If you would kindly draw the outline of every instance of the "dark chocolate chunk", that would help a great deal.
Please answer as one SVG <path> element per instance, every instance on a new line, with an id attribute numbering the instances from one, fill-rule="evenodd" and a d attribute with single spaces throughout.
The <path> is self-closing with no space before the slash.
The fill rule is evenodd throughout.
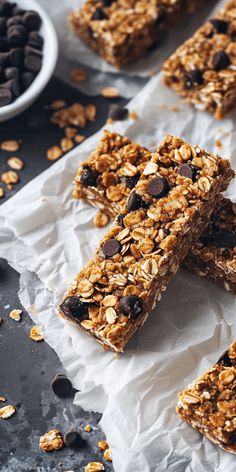
<path id="1" fill-rule="evenodd" d="M 185 163 L 183 164 L 181 164 L 178 170 L 178 174 L 184 177 L 189 178 L 193 180 L 195 180 L 194 179 L 196 175 L 196 169 Z"/>
<path id="2" fill-rule="evenodd" d="M 25 44 L 27 40 L 27 31 L 24 26 L 20 25 L 17 25 L 10 27 L 7 32 L 7 39 L 9 46 L 13 46 L 11 47 L 17 46 L 21 46 Z"/>
<path id="3" fill-rule="evenodd" d="M 32 54 L 40 57 L 41 59 L 43 55 L 42 53 L 43 52 L 38 49 L 31 47 L 33 46 L 26 45 L 24 49 L 24 51 L 25 55 Z"/>
<path id="4" fill-rule="evenodd" d="M 86 186 L 92 186 L 96 187 L 97 180 L 98 176 L 99 175 L 97 171 L 86 165 L 85 167 L 84 165 L 80 178 L 81 183 Z"/>
<path id="5" fill-rule="evenodd" d="M 137 296 L 135 295 L 131 295 L 129 296 L 125 296 L 121 298 L 119 303 L 119 307 L 122 313 L 134 319 L 136 319 L 142 314 L 143 308 L 143 303 L 141 299 Z"/>
<path id="6" fill-rule="evenodd" d="M 38 31 L 41 25 L 42 21 L 40 15 L 35 11 L 27 11 L 23 16 L 23 22 L 27 29 L 27 30 L 32 31 L 30 30 Z"/>
<path id="7" fill-rule="evenodd" d="M 5 76 L 5 77 L 7 81 L 13 79 L 19 79 L 20 73 L 19 69 L 15 67 L 9 67 L 7 68 L 6 68 L 4 72 Z"/>
<path id="8" fill-rule="evenodd" d="M 73 387 L 71 382 L 65 375 L 61 374 L 58 374 L 53 380 L 51 386 L 54 393 L 59 397 L 65 398 L 67 397 L 71 397 L 73 393 Z"/>
<path id="9" fill-rule="evenodd" d="M 116 104 L 111 104 L 109 108 L 108 117 L 114 121 L 121 121 L 126 119 L 128 115 L 128 109 L 121 106 L 122 105 Z"/>
<path id="10" fill-rule="evenodd" d="M 70 296 L 64 300 L 60 306 L 61 311 L 67 316 L 74 319 L 83 320 L 87 318 L 88 312 L 88 304 L 82 302 L 78 296 Z"/>
<path id="11" fill-rule="evenodd" d="M 0 88 L 0 107 L 2 107 L 8 105 L 13 101 L 13 97 L 12 92 L 8 89 L 4 88 Z"/>
<path id="12" fill-rule="evenodd" d="M 17 67 L 21 65 L 23 61 L 24 56 L 24 52 L 23 48 L 19 47 L 18 47 L 11 49 L 9 52 L 9 61 L 11 65 Z"/>
<path id="13" fill-rule="evenodd" d="M 222 248 L 232 248 L 236 247 L 236 233 L 233 232 L 228 229 L 222 229 L 220 230 L 214 230 L 212 234 L 212 241 L 215 246 Z"/>
<path id="14" fill-rule="evenodd" d="M 113 238 L 106 241 L 102 244 L 102 251 L 105 257 L 112 257 L 121 251 L 121 244 L 114 238 Z"/>
<path id="15" fill-rule="evenodd" d="M 91 19 L 94 20 L 102 20 L 107 19 L 107 15 L 105 13 L 102 9 L 97 9 L 93 15 Z"/>
<path id="16" fill-rule="evenodd" d="M 124 226 L 123 219 L 124 221 L 124 217 L 125 215 L 120 214 L 118 215 L 116 220 L 118 225 L 122 227 Z"/>
<path id="17" fill-rule="evenodd" d="M 185 74 L 185 84 L 187 89 L 190 89 L 194 87 L 195 86 L 203 84 L 204 80 L 202 71 L 198 69 L 195 69 L 190 71 Z"/>
<path id="18" fill-rule="evenodd" d="M 64 442 L 67 447 L 76 448 L 82 445 L 83 445 L 84 441 L 80 435 L 76 430 L 75 430 L 72 429 L 65 433 L 64 438 Z"/>
<path id="19" fill-rule="evenodd" d="M 210 24 L 211 23 L 213 27 L 215 32 L 221 34 L 225 34 L 227 32 L 228 26 L 228 22 L 220 19 L 214 18 L 210 20 Z"/>
<path id="20" fill-rule="evenodd" d="M 127 187 L 131 189 L 134 188 L 140 177 L 140 174 L 137 174 L 133 176 L 126 176 L 122 177 L 122 181 Z"/>
<path id="21" fill-rule="evenodd" d="M 24 90 L 25 90 L 30 86 L 33 81 L 35 77 L 35 75 L 31 72 L 23 72 L 21 75 L 21 83 Z"/>
<path id="22" fill-rule="evenodd" d="M 0 65 L 4 65 L 4 66 L 8 63 L 9 59 L 9 54 L 6 52 L 1 52 L 0 55 Z"/>
<path id="23" fill-rule="evenodd" d="M 28 39 L 28 45 L 40 50 L 42 50 L 44 42 L 42 36 L 35 31 L 31 31 L 29 34 Z"/>
<path id="24" fill-rule="evenodd" d="M 129 197 L 126 206 L 126 208 L 129 212 L 137 210 L 140 208 L 144 208 L 147 206 L 146 204 L 140 195 L 134 192 L 132 192 Z"/>
<path id="25" fill-rule="evenodd" d="M 30 55 L 26 55 L 24 59 L 24 64 L 26 68 L 27 69 L 33 72 L 37 72 L 41 69 L 42 65 L 42 61 L 41 57 L 37 56 L 33 54 L 28 54 Z"/>
<path id="26" fill-rule="evenodd" d="M 227 68 L 230 64 L 230 59 L 228 55 L 222 50 L 220 50 L 215 53 L 212 58 L 212 64 L 215 70 L 219 71 L 220 70 Z"/>
<path id="27" fill-rule="evenodd" d="M 168 191 L 169 191 L 169 187 L 168 183 L 165 179 L 158 176 L 157 176 L 150 181 L 148 185 L 148 191 L 150 195 L 156 198 L 160 198 L 166 195 L 167 195 Z"/>
<path id="28" fill-rule="evenodd" d="M 10 28 L 12 26 L 22 24 L 22 20 L 21 16 L 17 15 L 15 16 L 14 16 L 8 19 L 7 20 L 6 24 L 7 28 Z"/>
<path id="29" fill-rule="evenodd" d="M 2 16 L 6 17 L 11 15 L 12 9 L 14 5 L 14 4 L 4 0 L 0 0 L 0 16 Z"/>

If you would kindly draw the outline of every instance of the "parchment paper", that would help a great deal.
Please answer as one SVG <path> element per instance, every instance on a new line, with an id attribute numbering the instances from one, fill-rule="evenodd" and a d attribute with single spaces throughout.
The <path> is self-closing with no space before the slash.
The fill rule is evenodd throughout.
<path id="1" fill-rule="evenodd" d="M 163 62 L 179 44 L 192 35 L 193 31 L 198 27 L 217 4 L 217 8 L 226 2 L 223 0 L 208 0 L 205 6 L 200 8 L 194 15 L 183 15 L 183 20 L 164 36 L 162 42 L 153 52 L 146 55 L 146 57 L 131 65 L 126 67 L 120 72 L 104 61 L 78 38 L 74 34 L 68 27 L 68 15 L 73 9 L 78 8 L 84 3 L 84 0 L 64 0 L 59 2 L 58 0 L 38 0 L 48 12 L 52 18 L 56 28 L 59 40 L 60 50 L 60 56 L 57 69 L 57 74 L 66 81 L 69 82 L 68 65 L 72 68 L 82 66 L 87 71 L 88 77 L 86 81 L 78 84 L 79 88 L 86 93 L 91 94 L 98 94 L 105 85 L 118 87 L 124 97 L 132 97 L 138 92 L 153 72 L 159 72 Z"/>
<path id="2" fill-rule="evenodd" d="M 36 323 L 40 325 L 46 340 L 56 351 L 75 387 L 82 391 L 76 395 L 75 402 L 85 408 L 104 413 L 101 423 L 112 450 L 115 472 L 226 472 L 235 472 L 235 457 L 217 448 L 179 420 L 175 414 L 176 394 L 197 376 L 214 363 L 236 336 L 236 304 L 235 297 L 213 284 L 181 269 L 171 282 L 161 301 L 144 326 L 130 343 L 126 352 L 119 358 L 108 352 L 104 352 L 95 341 L 60 319 L 55 315 L 55 306 L 79 269 L 91 256 L 104 231 L 93 228 L 92 219 L 96 210 L 71 199 L 72 181 L 79 162 L 84 160 L 97 143 L 100 132 L 86 141 L 28 184 L 0 208 L 0 256 L 5 258 L 21 274 L 20 285 L 20 299 Z M 127 135 L 143 145 L 155 147 L 166 132 L 170 132 L 181 136 L 212 151 L 217 151 L 214 145 L 215 139 L 221 139 L 224 146 L 220 154 L 231 158 L 232 164 L 236 169 L 236 117 L 227 119 L 220 123 L 207 114 L 194 111 L 163 86 L 161 76 L 154 77 L 130 104 L 128 109 L 137 111 L 140 118 L 136 121 L 129 120 L 115 124 L 110 128 Z M 227 193 L 236 199 L 236 185 L 234 181 Z"/>

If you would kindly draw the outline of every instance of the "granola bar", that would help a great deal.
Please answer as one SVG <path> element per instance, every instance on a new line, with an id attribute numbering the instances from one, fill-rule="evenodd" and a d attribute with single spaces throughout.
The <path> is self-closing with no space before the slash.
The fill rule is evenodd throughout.
<path id="1" fill-rule="evenodd" d="M 87 45 L 100 54 L 103 59 L 112 64 L 117 68 L 121 67 L 132 62 L 145 55 L 145 52 L 155 43 L 162 39 L 163 33 L 186 12 L 193 11 L 201 6 L 205 0 L 118 0 L 99 0 L 95 2 L 94 0 L 86 0 L 82 8 L 77 9 L 70 14 L 69 20 L 73 30 Z"/>
<path id="2" fill-rule="evenodd" d="M 172 88 L 189 103 L 190 103 L 200 110 L 205 110 L 214 114 L 215 119 L 221 119 L 236 106 L 236 101 L 236 13 L 235 0 L 231 0 L 217 15 L 201 27 L 191 38 L 181 45 L 165 63 L 163 68 L 165 77 L 165 83 Z"/>
<path id="3" fill-rule="evenodd" d="M 228 199 L 221 197 L 219 205 L 213 214 L 211 221 L 201 236 L 198 242 L 194 245 L 184 261 L 184 267 L 191 270 L 200 276 L 209 278 L 222 285 L 228 291 L 230 291 L 236 295 L 236 204 Z"/>
<path id="4" fill-rule="evenodd" d="M 152 156 L 135 187 L 131 192 L 125 205 L 112 226 L 101 242 L 93 259 L 80 271 L 59 308 L 59 314 L 69 320 L 95 338 L 108 349 L 121 352 L 133 334 L 145 321 L 166 287 L 171 277 L 176 271 L 192 245 L 200 236 L 215 205 L 217 194 L 226 188 L 233 175 L 229 162 L 212 155 L 196 146 L 192 146 L 177 137 L 167 136 Z"/>
<path id="5" fill-rule="evenodd" d="M 179 402 L 177 408 L 177 412 L 183 420 L 201 433 L 208 439 L 220 447 L 229 452 L 236 454 L 236 341 L 234 341 L 229 348 L 223 355 L 216 364 L 194 382 L 185 390 L 179 394 Z"/>

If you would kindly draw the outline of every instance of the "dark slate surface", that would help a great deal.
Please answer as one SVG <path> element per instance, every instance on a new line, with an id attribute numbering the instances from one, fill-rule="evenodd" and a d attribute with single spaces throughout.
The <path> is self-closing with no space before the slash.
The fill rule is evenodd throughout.
<path id="1" fill-rule="evenodd" d="M 11 309 L 21 308 L 17 295 L 19 283 L 19 275 L 7 265 L 5 261 L 0 260 L 0 314 L 4 319 L 0 329 L 0 396 L 5 396 L 7 400 L 6 404 L 11 403 L 17 406 L 17 413 L 12 417 L 6 420 L 0 419 L 0 472 L 63 472 L 67 471 L 82 472 L 88 462 L 96 460 L 104 463 L 106 472 L 113 471 L 112 465 L 104 461 L 102 455 L 97 447 L 97 442 L 105 437 L 97 424 L 100 418 L 99 414 L 88 413 L 73 405 L 73 399 L 60 399 L 53 394 L 51 387 L 51 382 L 55 374 L 64 372 L 61 364 L 55 353 L 45 342 L 37 343 L 29 339 L 29 331 L 33 324 L 28 314 L 24 311 L 22 321 L 18 323 L 10 319 L 8 314 Z M 51 145 L 58 144 L 64 132 L 48 122 L 47 117 L 49 113 L 45 108 L 53 99 L 62 99 L 71 104 L 77 101 L 83 104 L 88 103 L 96 104 L 98 117 L 95 122 L 87 125 L 80 133 L 89 136 L 101 127 L 107 116 L 109 101 L 100 97 L 91 98 L 83 95 L 54 78 L 38 101 L 25 113 L 9 122 L 0 125 L 0 134 L 1 140 L 10 139 L 22 140 L 22 145 L 18 153 L 7 153 L 0 150 L 0 174 L 7 169 L 6 160 L 12 155 L 17 155 L 25 161 L 25 168 L 19 172 L 21 179 L 20 183 L 16 185 L 13 192 L 8 192 L 2 203 L 9 198 L 30 180 L 52 164 L 46 157 L 46 151 Z M 40 435 L 57 426 L 64 434 L 71 426 L 75 427 L 79 430 L 86 441 L 84 447 L 76 451 L 65 447 L 61 451 L 46 453 L 40 451 L 38 444 Z M 82 430 L 86 424 L 92 424 L 92 433 L 87 433 Z M 41 123 L 39 127 L 31 127 L 41 116 Z M 1 402 L 0 407 L 5 405 Z"/>

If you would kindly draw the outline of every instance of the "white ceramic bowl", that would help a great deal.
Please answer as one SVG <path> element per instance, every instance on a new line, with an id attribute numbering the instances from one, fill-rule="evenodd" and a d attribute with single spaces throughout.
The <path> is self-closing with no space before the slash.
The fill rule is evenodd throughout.
<path id="1" fill-rule="evenodd" d="M 0 107 L 0 122 L 8 120 L 21 113 L 34 102 L 50 80 L 55 68 L 58 56 L 58 41 L 55 29 L 48 15 L 42 7 L 38 3 L 36 0 L 9 0 L 15 3 L 21 8 L 27 10 L 34 10 L 38 12 L 42 19 L 42 25 L 39 32 L 44 39 L 43 59 L 42 68 L 28 89 L 12 103 L 3 107 Z"/>

